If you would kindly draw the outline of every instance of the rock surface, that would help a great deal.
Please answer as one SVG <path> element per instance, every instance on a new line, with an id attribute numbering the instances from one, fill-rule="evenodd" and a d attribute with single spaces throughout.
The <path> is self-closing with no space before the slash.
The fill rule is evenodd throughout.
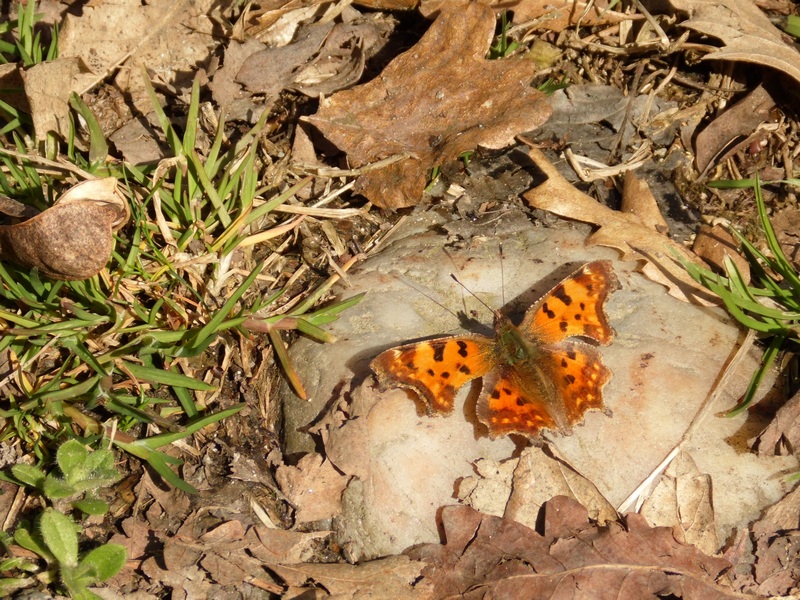
<path id="1" fill-rule="evenodd" d="M 480 380 L 465 386 L 458 395 L 455 413 L 447 417 L 427 417 L 410 394 L 400 389 L 378 392 L 368 362 L 385 348 L 422 338 L 462 332 L 456 312 L 461 311 L 485 324 L 471 331 L 491 335 L 491 312 L 451 280 L 451 272 L 491 308 L 500 308 L 518 322 L 526 308 L 576 267 L 592 259 L 616 259 L 616 252 L 598 247 L 583 248 L 588 228 L 561 222 L 556 228 L 535 227 L 524 214 L 511 212 L 481 225 L 447 219 L 430 212 L 408 218 L 379 251 L 350 276 L 343 297 L 367 290 L 367 297 L 329 328 L 339 341 L 326 346 L 303 340 L 292 347 L 293 360 L 312 398 L 307 403 L 285 393 L 286 454 L 319 451 L 309 430 L 321 436 L 328 459 L 350 479 L 335 526 L 342 545 L 354 561 L 397 553 L 415 544 L 439 541 L 436 516 L 440 506 L 458 502 L 459 495 L 484 511 L 511 516 L 535 526 L 536 511 L 520 509 L 520 494 L 509 502 L 515 465 L 528 442 L 506 438 L 491 441 L 474 416 Z M 743 335 L 720 311 L 681 303 L 635 272 L 635 263 L 613 262 L 622 287 L 608 301 L 605 309 L 617 334 L 612 346 L 600 349 L 613 377 L 603 393 L 613 417 L 592 410 L 570 437 L 547 432 L 543 439 L 566 464 L 586 478 L 614 507 L 618 507 L 675 447 L 697 414 Z M 729 419 L 721 416 L 743 392 L 759 357 L 753 353 L 742 363 L 726 391 L 705 412 L 703 423 L 694 429 L 684 448 L 711 479 L 718 540 L 725 542 L 734 527 L 742 527 L 786 491 L 782 475 L 797 466 L 792 457 L 760 458 L 748 452 L 744 442 L 763 426 L 752 413 Z M 545 472 L 522 480 L 537 490 L 559 489 Z"/>

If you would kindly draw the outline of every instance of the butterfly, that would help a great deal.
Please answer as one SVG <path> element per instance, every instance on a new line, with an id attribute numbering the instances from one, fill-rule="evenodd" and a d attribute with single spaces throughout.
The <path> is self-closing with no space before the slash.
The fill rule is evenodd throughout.
<path id="1" fill-rule="evenodd" d="M 475 378 L 482 378 L 482 389 L 477 402 L 477 417 L 488 429 L 491 438 L 514 433 L 534 437 L 544 428 L 566 433 L 591 409 L 604 410 L 602 390 L 613 374 L 602 362 L 601 354 L 596 347 L 576 338 L 587 338 L 601 345 L 609 345 L 615 334 L 604 311 L 604 302 L 620 285 L 609 260 L 587 263 L 561 282 L 527 310 L 520 325 L 516 327 L 507 316 L 495 310 L 494 337 L 472 334 L 450 336 L 403 345 L 385 351 L 372 360 L 370 366 L 376 375 L 381 388 L 404 387 L 416 392 L 425 404 L 429 415 L 452 413 L 457 390 Z"/>

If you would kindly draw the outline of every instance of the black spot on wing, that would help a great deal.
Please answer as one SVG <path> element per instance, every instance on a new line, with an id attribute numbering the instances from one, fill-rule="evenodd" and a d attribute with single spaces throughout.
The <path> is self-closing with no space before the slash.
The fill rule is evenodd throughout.
<path id="1" fill-rule="evenodd" d="M 572 299 L 566 292 L 563 286 L 559 286 L 553 291 L 552 295 L 560 300 L 564 305 L 568 306 L 572 303 Z"/>
<path id="2" fill-rule="evenodd" d="M 445 344 L 441 343 L 433 346 L 433 357 L 434 361 L 438 362 L 442 362 L 444 359 L 444 354 Z"/>

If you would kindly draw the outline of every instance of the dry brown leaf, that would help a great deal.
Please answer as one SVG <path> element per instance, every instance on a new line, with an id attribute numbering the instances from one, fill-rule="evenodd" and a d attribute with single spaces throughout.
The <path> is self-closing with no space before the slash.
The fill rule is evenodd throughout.
<path id="1" fill-rule="evenodd" d="M 510 10 L 514 13 L 514 23 L 520 24 L 535 21 L 536 28 L 556 32 L 579 23 L 585 26 L 592 26 L 617 23 L 630 17 L 608 9 L 608 2 L 602 0 L 595 2 L 589 2 L 570 0 L 517 0 L 513 2 L 502 0 L 480 0 L 482 4 L 489 6 L 498 14 Z M 466 6 L 471 0 L 422 0 L 420 4 L 420 13 L 429 18 L 444 10 L 452 10 Z"/>
<path id="2" fill-rule="evenodd" d="M 273 48 L 281 47 L 291 43 L 297 36 L 298 31 L 305 25 L 312 23 L 322 23 L 332 21 L 340 15 L 350 3 L 346 1 L 316 0 L 291 0 L 267 3 L 263 9 L 246 12 L 248 16 L 248 23 L 243 30 L 244 34 L 240 36 L 238 24 L 234 31 L 234 38 L 243 41 L 249 38 L 254 38 L 266 45 Z"/>
<path id="3" fill-rule="evenodd" d="M 302 458 L 296 466 L 283 465 L 278 468 L 275 477 L 282 491 L 296 509 L 295 523 L 304 523 L 327 519 L 339 514 L 341 495 L 347 484 L 348 478 L 338 471 L 321 454 L 308 454 Z"/>
<path id="4" fill-rule="evenodd" d="M 667 286 L 670 294 L 682 300 L 703 304 L 714 303 L 715 299 L 703 288 L 691 279 L 674 257 L 679 256 L 689 261 L 702 265 L 701 261 L 682 246 L 643 222 L 637 214 L 614 211 L 581 192 L 569 183 L 547 159 L 540 150 L 531 147 L 529 154 L 533 162 L 549 178 L 542 184 L 522 195 L 533 207 L 552 212 L 562 217 L 599 225 L 599 230 L 590 236 L 586 243 L 616 248 L 621 251 L 623 260 L 647 260 L 641 271 L 650 279 Z M 646 214 L 652 215 L 652 211 L 647 210 Z"/>
<path id="5" fill-rule="evenodd" d="M 93 77 L 80 59 L 61 57 L 55 60 L 40 63 L 29 68 L 21 73 L 37 140 L 44 140 L 47 133 L 52 131 L 65 138 L 69 135 L 71 122 L 69 116 L 70 107 L 68 103 L 71 93 L 80 91 Z"/>
<path id="6" fill-rule="evenodd" d="M 431 26 L 418 44 L 391 62 L 378 77 L 366 84 L 335 94 L 322 103 L 317 114 L 303 119 L 313 125 L 330 141 L 347 154 L 350 166 L 357 168 L 391 156 L 411 153 L 408 158 L 362 175 L 356 181 L 354 189 L 379 207 L 397 208 L 414 205 L 420 201 L 430 169 L 480 145 L 491 148 L 500 148 L 512 143 L 515 134 L 536 128 L 549 118 L 550 108 L 543 94 L 530 86 L 534 67 L 526 60 L 485 60 L 494 33 L 495 21 L 493 11 L 482 5 L 471 3 L 464 10 L 443 12 Z"/>
<path id="7" fill-rule="evenodd" d="M 758 454 L 764 456 L 797 454 L 800 458 L 800 393 L 796 393 L 793 397 L 786 402 L 777 412 L 774 418 L 764 431 L 759 434 L 754 444 Z"/>
<path id="8" fill-rule="evenodd" d="M 418 600 L 432 598 L 426 590 L 416 584 L 424 564 L 412 560 L 405 556 L 393 556 L 357 565 L 341 564 L 306 564 L 269 566 L 270 568 L 288 584 L 294 587 L 324 588 L 332 596 L 340 600 L 360 598 Z"/>
<path id="9" fill-rule="evenodd" d="M 682 543 L 695 545 L 703 552 L 710 555 L 716 553 L 719 547 L 716 531 L 711 494 L 711 479 L 708 474 L 700 473 L 694 461 L 688 453 L 681 451 L 661 476 L 653 491 L 644 503 L 640 512 L 652 526 L 665 526 L 672 527 L 676 539 Z"/>
<path id="10" fill-rule="evenodd" d="M 735 589 L 750 593 L 756 593 L 762 596 L 795 598 L 800 592 L 800 487 L 796 487 L 779 501 L 765 511 L 763 518 L 753 524 L 749 530 L 745 529 L 726 553 L 726 558 L 734 559 L 737 563 L 730 577 Z"/>
<path id="11" fill-rule="evenodd" d="M 331 22 L 313 24 L 300 30 L 297 35 L 295 41 L 288 45 L 277 47 L 266 47 L 246 57 L 234 80 L 252 93 L 264 94 L 269 97 L 275 96 L 294 81 L 295 73 L 300 66 L 304 64 L 318 51 L 335 24 Z"/>
<path id="12" fill-rule="evenodd" d="M 730 108 L 724 112 L 698 134 L 694 144 L 698 171 L 705 172 L 710 165 L 721 162 L 742 148 L 751 144 L 755 136 L 765 135 L 755 131 L 761 123 L 770 120 L 770 111 L 776 105 L 768 91 L 760 84 Z"/>
<path id="13" fill-rule="evenodd" d="M 738 251 L 738 243 L 726 229 L 718 225 L 713 226 L 703 225 L 698 230 L 692 249 L 696 255 L 721 273 L 725 273 L 724 260 L 727 256 L 733 261 L 746 282 L 750 281 L 750 264 Z"/>
<path id="14" fill-rule="evenodd" d="M 391 11 L 398 10 L 413 10 L 419 2 L 419 0 L 355 0 L 353 4 L 379 10 L 387 10 Z"/>
<path id="15" fill-rule="evenodd" d="M 258 527 L 248 532 L 248 536 L 255 535 L 259 543 L 250 545 L 249 552 L 265 564 L 294 563 L 308 561 L 313 558 L 315 547 L 319 545 L 321 541 L 330 535 L 330 531 L 303 532 L 263 527 Z"/>
<path id="16" fill-rule="evenodd" d="M 313 97 L 330 94 L 353 85 L 361 78 L 366 61 L 381 49 L 385 42 L 386 22 L 382 28 L 377 20 L 363 20 L 359 23 L 349 24 L 328 22 L 318 22 L 300 29 L 292 43 L 281 47 L 262 47 L 244 60 L 235 77 L 236 82 L 252 93 L 264 94 L 270 99 L 286 88 L 291 88 Z M 223 67 L 214 77 L 214 81 L 230 72 Z M 233 41 L 228 51 L 235 51 L 238 45 Z"/>
<path id="17" fill-rule="evenodd" d="M 163 83 L 180 88 L 186 86 L 197 75 L 199 65 L 203 65 L 216 46 L 212 23 L 203 12 L 202 3 L 185 0 L 150 0 L 144 3 L 139 0 L 117 0 L 83 7 L 80 16 L 68 13 L 59 34 L 59 57 L 79 57 L 94 74 L 94 81 L 99 81 L 111 74 L 117 65 L 121 65 L 114 80 L 121 91 L 129 95 L 132 103 L 143 114 L 147 114 L 153 107 L 141 77 L 142 65 L 163 79 Z"/>
<path id="18" fill-rule="evenodd" d="M 113 244 L 113 233 L 128 221 L 129 215 L 128 205 L 118 189 L 116 178 L 106 178 L 100 180 L 86 181 L 74 186 L 56 201 L 53 206 L 32 218 L 14 225 L 0 226 L 0 258 L 14 262 L 26 268 L 37 268 L 42 274 L 53 279 L 72 280 L 86 279 L 98 273 L 109 260 Z"/>
<path id="19" fill-rule="evenodd" d="M 672 5 L 678 10 L 688 12 L 691 18 L 678 24 L 680 25 L 723 41 L 724 47 L 703 57 L 704 60 L 727 60 L 753 63 L 780 70 L 800 83 L 800 54 L 785 40 L 783 35 L 751 0 L 670 0 Z"/>
<path id="20" fill-rule="evenodd" d="M 796 268 L 800 268 L 800 207 L 788 205 L 781 210 L 775 212 L 771 218 L 771 222 L 779 242 L 786 256 L 792 261 Z"/>
<path id="21" fill-rule="evenodd" d="M 726 560 L 706 556 L 696 548 L 676 542 L 669 527 L 650 528 L 639 514 L 627 514 L 624 526 L 616 521 L 603 528 L 590 522 L 585 509 L 575 500 L 557 496 L 545 504 L 544 511 L 544 535 L 510 520 L 483 515 L 468 507 L 451 506 L 441 509 L 446 543 L 423 545 L 408 551 L 410 557 L 429 563 L 420 582 L 432 584 L 434 597 L 453 597 L 534 598 L 573 597 L 601 599 L 620 598 L 642 599 L 667 597 L 694 598 L 740 598 L 716 581 L 729 565 Z"/>
<path id="22" fill-rule="evenodd" d="M 535 526 L 541 508 L 551 497 L 562 496 L 573 498 L 585 506 L 591 519 L 601 524 L 617 519 L 618 515 L 616 510 L 600 492 L 594 484 L 576 470 L 551 446 L 537 447 L 531 446 L 522 452 L 517 467 L 514 472 L 512 490 L 504 516 L 531 527 Z"/>

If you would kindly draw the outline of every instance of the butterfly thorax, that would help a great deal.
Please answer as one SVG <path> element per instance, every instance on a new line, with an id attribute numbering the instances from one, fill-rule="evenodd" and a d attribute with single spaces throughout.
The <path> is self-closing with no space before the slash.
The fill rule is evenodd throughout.
<path id="1" fill-rule="evenodd" d="M 515 366 L 537 358 L 540 353 L 535 346 L 530 343 L 519 328 L 512 323 L 508 317 L 498 313 L 495 317 L 495 326 L 497 341 L 497 346 L 496 350 L 501 360 L 501 364 Z"/>

